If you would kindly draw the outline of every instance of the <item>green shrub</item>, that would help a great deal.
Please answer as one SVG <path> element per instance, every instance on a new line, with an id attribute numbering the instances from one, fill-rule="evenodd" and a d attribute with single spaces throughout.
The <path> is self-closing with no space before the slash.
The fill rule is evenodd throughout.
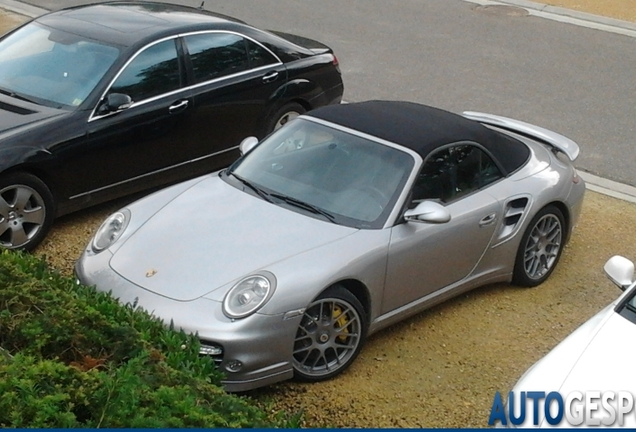
<path id="1" fill-rule="evenodd" d="M 222 376 L 209 358 L 198 356 L 199 343 L 196 337 L 169 329 L 143 311 L 119 304 L 107 294 L 75 284 L 74 280 L 50 271 L 44 261 L 27 254 L 5 251 L 0 253 L 0 395 L 0 427 L 265 427 L 298 425 L 298 418 L 279 414 L 271 419 L 248 399 L 226 394 L 219 386 Z"/>

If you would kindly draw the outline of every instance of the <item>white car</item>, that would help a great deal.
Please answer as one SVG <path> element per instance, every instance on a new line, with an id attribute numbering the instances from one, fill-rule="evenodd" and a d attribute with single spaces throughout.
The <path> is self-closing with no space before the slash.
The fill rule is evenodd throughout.
<path id="1" fill-rule="evenodd" d="M 634 264 L 624 257 L 614 256 L 605 263 L 604 269 L 609 278 L 624 291 L 622 295 L 581 326 L 544 357 L 531 367 L 521 378 L 508 396 L 508 405 L 512 402 L 514 417 L 518 420 L 521 415 L 522 396 L 526 396 L 524 421 L 516 420 L 510 421 L 510 406 L 506 406 L 505 415 L 509 426 L 515 427 L 548 426 L 570 427 L 575 426 L 622 426 L 632 428 L 636 427 L 636 409 L 635 405 L 636 377 L 631 368 L 636 357 L 636 282 L 634 278 Z M 541 398 L 528 392 L 545 392 L 545 398 Z M 540 402 L 535 412 L 534 401 Z M 547 412 L 545 406 L 545 400 L 549 401 Z M 564 405 L 559 406 L 559 397 Z M 549 392 L 556 393 L 548 397 Z"/>

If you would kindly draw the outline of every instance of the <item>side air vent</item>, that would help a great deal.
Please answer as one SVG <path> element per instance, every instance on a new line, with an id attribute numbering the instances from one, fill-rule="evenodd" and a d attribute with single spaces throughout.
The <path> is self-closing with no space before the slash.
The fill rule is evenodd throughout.
<path id="1" fill-rule="evenodd" d="M 498 239 L 502 240 L 506 239 L 516 232 L 522 220 L 529 202 L 529 197 L 519 197 L 521 198 L 516 198 L 509 201 L 505 204 L 502 224 L 500 234 Z"/>
<path id="2" fill-rule="evenodd" d="M 27 109 L 19 107 L 2 102 L 0 102 L 0 109 L 18 114 L 23 115 L 33 114 L 37 112 Z"/>

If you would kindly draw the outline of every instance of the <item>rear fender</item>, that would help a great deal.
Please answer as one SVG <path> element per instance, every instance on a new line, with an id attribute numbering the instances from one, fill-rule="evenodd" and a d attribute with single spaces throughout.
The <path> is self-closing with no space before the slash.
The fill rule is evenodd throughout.
<path id="1" fill-rule="evenodd" d="M 293 100 L 297 101 L 309 109 L 312 107 L 306 102 L 317 96 L 319 96 L 322 90 L 316 83 L 304 78 L 298 78 L 290 81 L 278 88 L 272 98 L 278 101 L 278 106 L 274 109 L 278 109 L 283 105 Z"/>

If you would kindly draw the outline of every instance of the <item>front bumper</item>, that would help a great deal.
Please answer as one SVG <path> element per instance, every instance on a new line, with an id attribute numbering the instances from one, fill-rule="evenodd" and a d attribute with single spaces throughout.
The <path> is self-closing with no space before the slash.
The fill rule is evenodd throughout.
<path id="1" fill-rule="evenodd" d="M 107 250 L 97 254 L 85 250 L 75 266 L 76 276 L 82 284 L 95 287 L 98 291 L 108 291 L 123 304 L 131 304 L 144 309 L 167 324 L 171 322 L 175 329 L 181 329 L 189 333 L 197 333 L 202 344 L 222 347 L 223 353 L 214 358 L 220 370 L 226 374 L 223 383 L 226 390 L 232 392 L 246 391 L 289 379 L 294 375 L 291 363 L 294 337 L 301 318 L 283 319 L 283 315 L 266 315 L 257 313 L 243 319 L 235 320 L 230 319 L 223 314 L 221 302 L 210 300 L 202 297 L 191 301 L 177 301 L 151 292 L 127 280 L 111 269 L 109 262 L 113 255 Z"/>

